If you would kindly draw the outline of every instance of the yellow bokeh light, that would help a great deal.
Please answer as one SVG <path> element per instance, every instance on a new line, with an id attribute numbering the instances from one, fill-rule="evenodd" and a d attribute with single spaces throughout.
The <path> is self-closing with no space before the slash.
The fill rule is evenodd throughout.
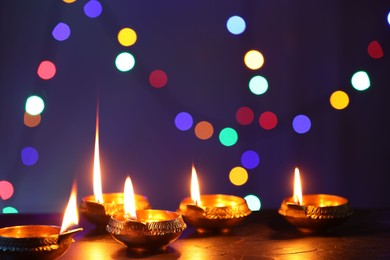
<path id="1" fill-rule="evenodd" d="M 120 30 L 118 34 L 118 40 L 121 45 L 125 46 L 129 46 L 134 45 L 137 39 L 137 35 L 135 31 L 133 29 L 129 28 L 124 28 Z"/>
<path id="2" fill-rule="evenodd" d="M 72 3 L 76 1 L 77 0 L 63 0 L 63 2 L 68 3 Z"/>
<path id="3" fill-rule="evenodd" d="M 341 110 L 347 107 L 349 103 L 349 96 L 343 91 L 339 90 L 334 92 L 333 92 L 330 97 L 330 103 L 332 107 L 338 110 Z"/>
<path id="4" fill-rule="evenodd" d="M 230 171 L 229 178 L 232 184 L 237 185 L 235 186 L 240 186 L 246 183 L 248 179 L 248 174 L 246 169 L 242 167 L 238 166 L 237 166 Z"/>
<path id="5" fill-rule="evenodd" d="M 264 58 L 262 54 L 259 51 L 255 50 L 251 50 L 247 52 L 244 57 L 244 62 L 247 67 L 252 70 L 256 70 L 262 67 L 264 63 Z"/>

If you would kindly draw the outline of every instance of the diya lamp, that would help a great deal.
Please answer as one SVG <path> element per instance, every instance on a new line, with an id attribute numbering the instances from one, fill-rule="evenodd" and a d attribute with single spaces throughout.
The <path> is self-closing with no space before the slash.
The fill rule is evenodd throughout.
<path id="1" fill-rule="evenodd" d="M 197 231 L 201 233 L 209 231 L 229 232 L 231 228 L 241 223 L 251 212 L 245 199 L 237 196 L 222 194 L 208 194 L 200 195 L 199 183 L 194 165 L 192 166 L 191 189 L 191 197 L 184 198 L 180 203 L 178 211 L 182 215 L 185 222 L 195 227 Z"/>
<path id="2" fill-rule="evenodd" d="M 293 196 L 283 200 L 278 212 L 290 223 L 295 226 L 301 231 L 306 232 L 323 231 L 334 227 L 340 224 L 353 214 L 353 211 L 349 204 L 349 201 L 345 198 L 339 196 L 327 194 L 310 194 L 302 195 L 302 186 L 300 176 L 299 169 L 295 167 L 294 184 L 294 191 Z"/>
<path id="3" fill-rule="evenodd" d="M 134 192 L 130 177 L 126 178 L 124 192 L 124 213 L 117 213 L 111 216 L 108 224 L 106 228 L 107 232 L 111 234 L 114 239 L 127 246 L 128 250 L 140 252 L 144 251 L 157 250 L 162 249 L 180 237 L 186 226 L 181 215 L 175 212 L 165 210 L 153 209 L 136 210 L 136 204 L 137 202 L 134 196 Z"/>
<path id="4" fill-rule="evenodd" d="M 64 214 L 62 225 L 61 227 L 49 225 L 28 225 L 4 227 L 0 229 L 0 259 L 56 259 L 65 254 L 73 241 L 73 235 L 82 230 L 82 228 L 71 229 L 69 228 L 78 225 L 78 218 L 76 196 L 76 187 L 74 183 L 69 201 Z"/>
<path id="5" fill-rule="evenodd" d="M 100 164 L 99 139 L 99 119 L 97 115 L 96 122 L 96 129 L 95 140 L 94 155 L 93 178 L 93 185 L 94 195 L 90 195 L 82 198 L 80 206 L 80 211 L 83 215 L 89 222 L 94 223 L 97 227 L 104 228 L 108 223 L 111 215 L 119 211 L 123 211 L 123 204 L 124 202 L 123 193 L 102 193 L 101 169 Z M 137 202 L 138 209 L 147 209 L 151 207 L 147 198 L 147 197 L 137 194 L 135 194 L 135 198 Z"/>

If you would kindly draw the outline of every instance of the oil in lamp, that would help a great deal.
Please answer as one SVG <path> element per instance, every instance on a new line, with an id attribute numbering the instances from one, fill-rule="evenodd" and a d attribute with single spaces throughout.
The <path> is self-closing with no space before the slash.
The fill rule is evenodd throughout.
<path id="1" fill-rule="evenodd" d="M 93 179 L 93 185 L 94 195 L 90 195 L 82 198 L 80 206 L 80 211 L 87 220 L 95 224 L 99 228 L 105 228 L 109 221 L 111 215 L 119 211 L 123 211 L 123 204 L 124 202 L 123 193 L 102 193 L 101 169 L 100 164 L 99 139 L 99 119 L 97 114 L 96 121 L 96 130 L 95 139 L 94 156 Z M 151 207 L 147 198 L 147 197 L 137 194 L 135 194 L 135 198 L 137 202 L 138 209 L 147 209 Z"/>
<path id="2" fill-rule="evenodd" d="M 124 212 L 112 215 L 106 228 L 107 232 L 111 234 L 114 239 L 127 246 L 128 250 L 139 252 L 162 249 L 180 237 L 186 226 L 180 214 L 171 211 L 155 209 L 136 210 L 136 204 L 137 202 L 134 196 L 134 192 L 130 177 L 126 178 L 124 192 Z"/>
<path id="3" fill-rule="evenodd" d="M 231 228 L 241 223 L 251 212 L 245 199 L 237 196 L 221 194 L 208 194 L 200 195 L 199 185 L 195 167 L 192 165 L 191 190 L 191 197 L 184 198 L 180 203 L 178 211 L 183 217 L 185 222 L 195 227 L 198 232 L 202 233 L 208 231 L 230 232 Z"/>
<path id="4" fill-rule="evenodd" d="M 294 192 L 292 197 L 284 199 L 278 211 L 288 222 L 297 227 L 300 231 L 305 232 L 323 231 L 334 227 L 345 221 L 348 217 L 352 215 L 353 211 L 347 199 L 339 196 L 327 194 L 312 194 L 302 195 L 302 186 L 300 176 L 299 169 L 295 167 L 294 184 Z"/>
<path id="5" fill-rule="evenodd" d="M 82 228 L 70 229 L 72 227 L 78 224 L 77 199 L 76 185 L 74 183 L 72 189 L 69 201 L 64 214 L 62 225 L 61 227 L 48 225 L 29 225 L 5 227 L 0 229 L 0 259 L 56 259 L 65 254 L 73 241 L 73 235 L 82 230 Z"/>

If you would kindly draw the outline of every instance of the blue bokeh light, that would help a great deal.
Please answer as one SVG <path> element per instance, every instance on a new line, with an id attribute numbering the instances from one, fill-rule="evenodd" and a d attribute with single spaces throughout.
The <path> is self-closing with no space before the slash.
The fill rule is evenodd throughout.
<path id="1" fill-rule="evenodd" d="M 245 31 L 246 27 L 246 25 L 245 21 L 242 17 L 238 16 L 233 16 L 229 18 L 226 24 L 226 26 L 229 32 L 235 35 L 237 35 L 241 34 Z"/>

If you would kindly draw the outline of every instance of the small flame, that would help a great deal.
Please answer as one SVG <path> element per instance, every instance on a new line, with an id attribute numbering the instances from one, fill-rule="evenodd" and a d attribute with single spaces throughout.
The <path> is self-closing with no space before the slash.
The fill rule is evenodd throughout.
<path id="1" fill-rule="evenodd" d="M 295 170 L 294 183 L 294 193 L 293 195 L 294 203 L 301 205 L 302 203 L 302 189 L 300 175 L 299 169 L 296 166 Z"/>
<path id="2" fill-rule="evenodd" d="M 201 206 L 199 205 L 201 204 L 200 197 L 200 192 L 198 180 L 196 171 L 194 166 L 192 166 L 192 171 L 191 188 L 191 198 L 195 205 Z"/>
<path id="3" fill-rule="evenodd" d="M 77 192 L 76 183 L 74 182 L 72 186 L 72 189 L 70 197 L 64 214 L 63 221 L 61 227 L 60 234 L 61 234 L 66 231 L 72 226 L 74 225 L 78 225 L 79 220 L 78 216 L 77 203 Z"/>
<path id="4" fill-rule="evenodd" d="M 137 219 L 136 212 L 136 208 L 134 192 L 133 186 L 131 180 L 129 176 L 126 179 L 124 187 L 124 209 L 125 217 L 132 219 Z"/>
<path id="5" fill-rule="evenodd" d="M 99 145 L 99 120 L 98 113 L 97 111 L 96 120 L 96 127 L 95 140 L 94 157 L 93 178 L 93 186 L 94 194 L 96 202 L 101 203 L 103 203 L 102 183 L 101 178 L 100 160 Z"/>

